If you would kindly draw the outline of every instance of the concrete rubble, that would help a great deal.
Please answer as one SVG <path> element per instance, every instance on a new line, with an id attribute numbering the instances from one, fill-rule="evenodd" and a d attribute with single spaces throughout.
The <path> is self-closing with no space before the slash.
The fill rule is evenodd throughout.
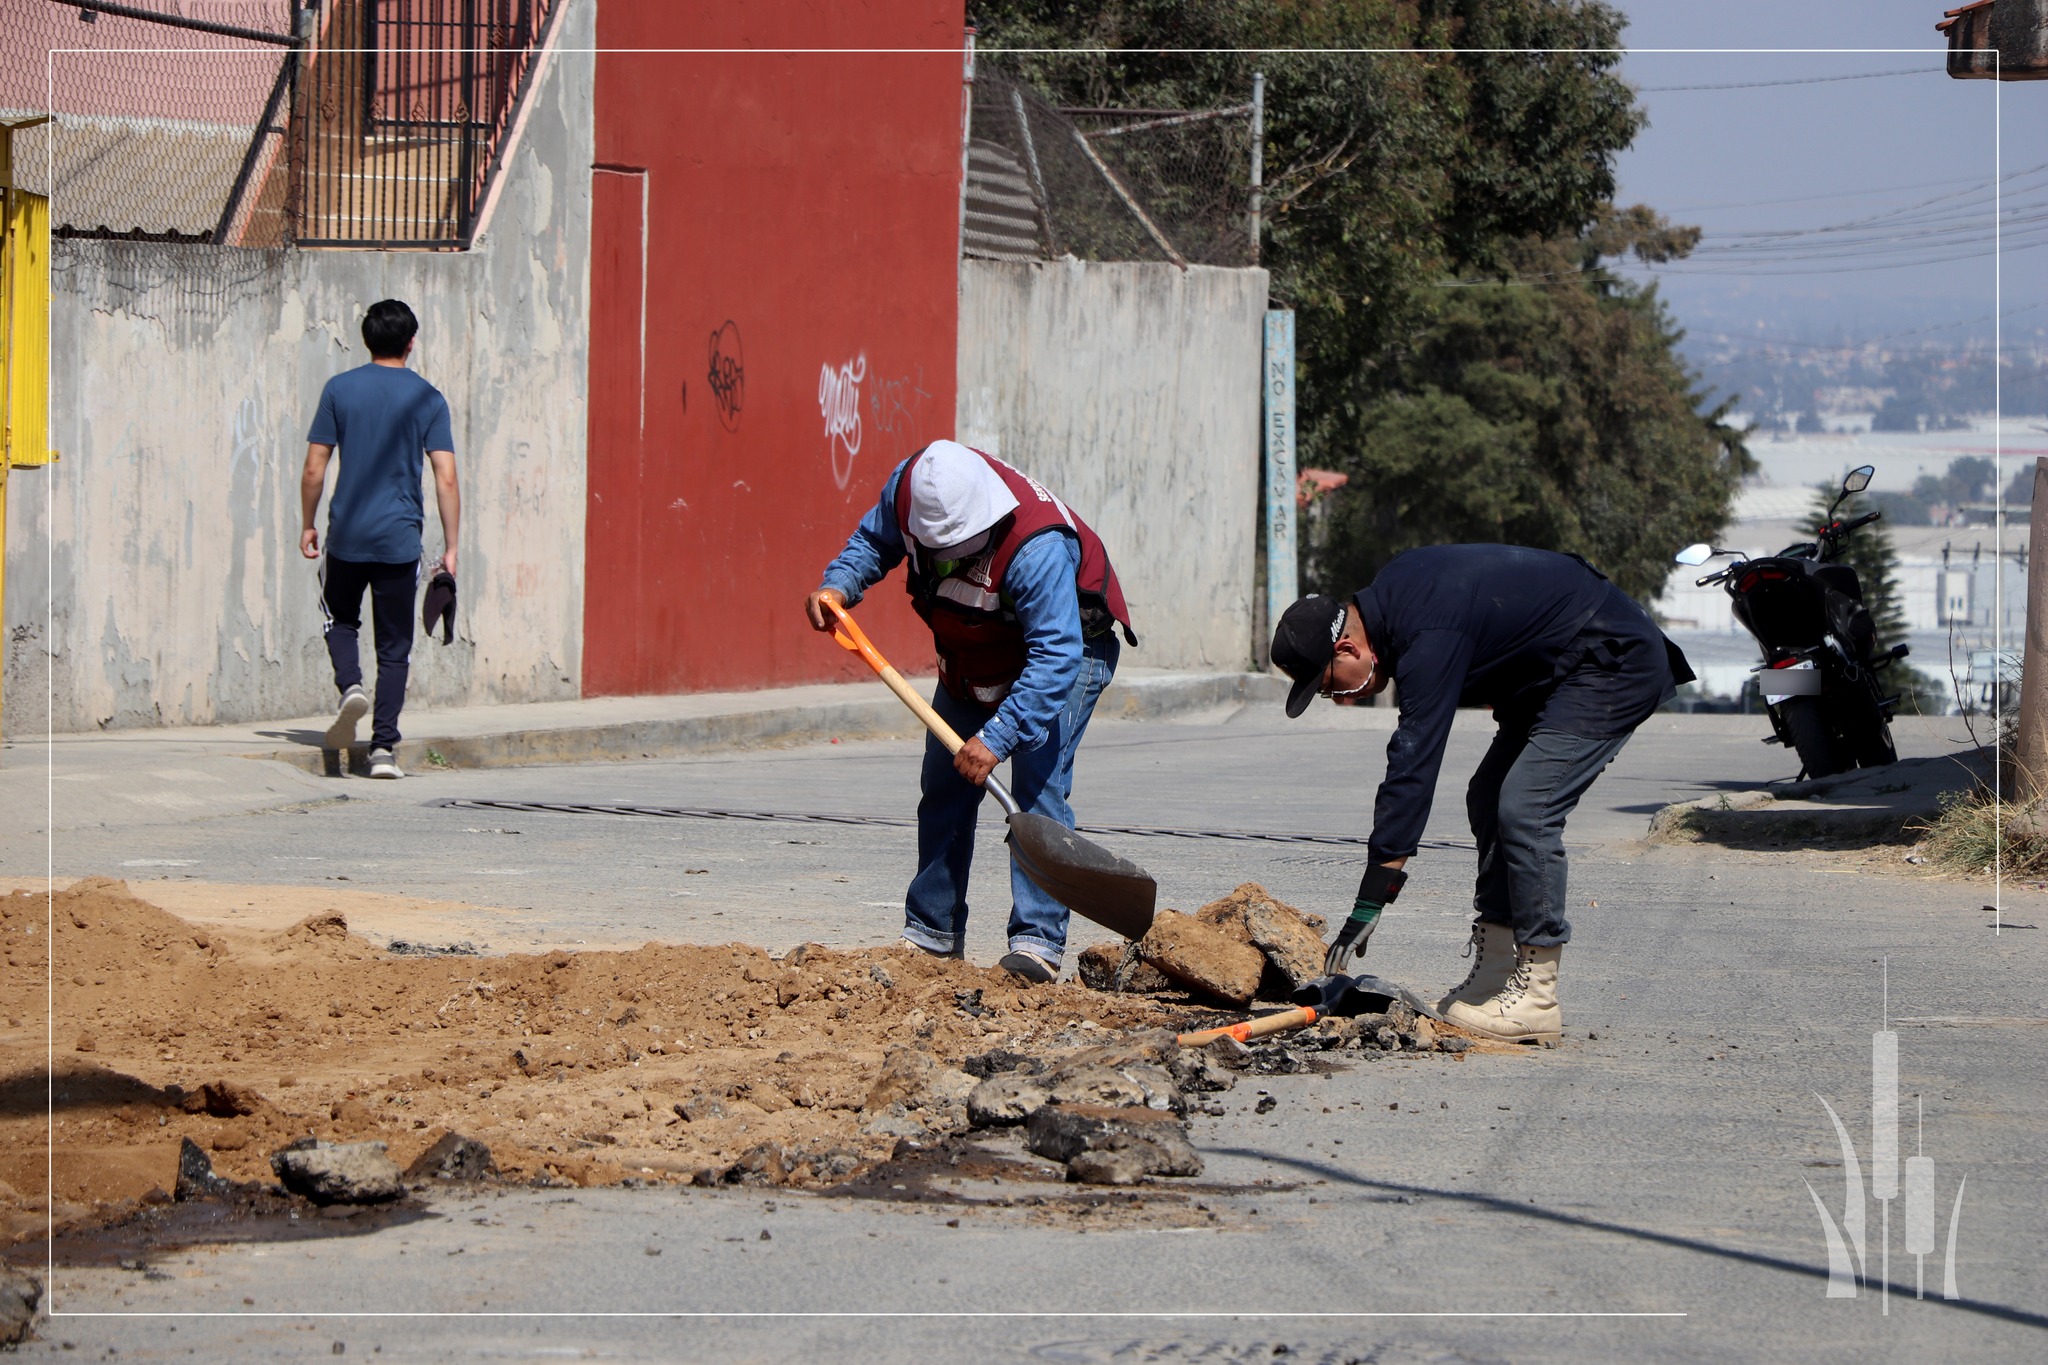
<path id="1" fill-rule="evenodd" d="M 1095 1184 L 1130 1184 L 1151 1175 L 1194 1176 L 1202 1171 L 1202 1161 L 1187 1139 L 1185 1121 L 1170 1113 L 1142 1107 L 1052 1104 L 1036 1109 L 1026 1122 L 1026 1147 L 1035 1154 L 1067 1163 L 1071 1180 Z"/>
<path id="2" fill-rule="evenodd" d="M 36 1278 L 0 1263 L 0 1348 L 10 1348 L 33 1337 L 33 1330 L 42 1294 L 42 1286 Z"/>
<path id="3" fill-rule="evenodd" d="M 498 1173 L 488 1145 L 459 1133 L 448 1133 L 413 1161 L 404 1171 L 406 1181 L 430 1180 L 472 1182 L 489 1179 Z"/>
<path id="4" fill-rule="evenodd" d="M 1190 991 L 1241 1008 L 1249 1004 L 1256 994 L 1266 963 L 1264 955 L 1250 943 L 1232 938 L 1222 930 L 1169 908 L 1157 911 L 1152 926 L 1138 946 L 1145 961 L 1167 977 Z"/>
<path id="5" fill-rule="evenodd" d="M 1158 911 L 1151 930 L 1137 945 L 1138 962 L 1129 963 L 1120 944 L 1097 944 L 1081 954 L 1076 968 L 1083 984 L 1100 991 L 1161 994 L 1178 990 L 1235 1008 L 1244 1008 L 1255 999 L 1286 1000 L 1293 991 L 1323 975 L 1325 920 L 1278 901 L 1256 883 L 1247 883 L 1190 915 L 1169 909 Z"/>
<path id="6" fill-rule="evenodd" d="M 308 1138 L 272 1154 L 271 1166 L 286 1189 L 321 1204 L 384 1202 L 404 1194 L 404 1175 L 382 1141 L 336 1144 Z"/>

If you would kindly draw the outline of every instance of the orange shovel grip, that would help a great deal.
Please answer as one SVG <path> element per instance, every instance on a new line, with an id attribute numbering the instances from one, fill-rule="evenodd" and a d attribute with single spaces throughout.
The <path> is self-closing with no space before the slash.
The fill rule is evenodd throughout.
<path id="1" fill-rule="evenodd" d="M 837 620 L 832 632 L 833 639 L 844 648 L 861 656 L 877 674 L 890 667 L 887 661 L 869 640 L 848 612 L 838 603 L 828 597 L 823 599 L 823 604 Z"/>

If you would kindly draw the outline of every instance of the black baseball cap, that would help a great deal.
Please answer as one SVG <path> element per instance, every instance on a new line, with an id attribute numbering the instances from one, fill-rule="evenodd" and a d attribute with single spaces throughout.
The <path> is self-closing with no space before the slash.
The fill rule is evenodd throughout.
<path id="1" fill-rule="evenodd" d="M 1299 599 L 1285 611 L 1275 631 L 1270 651 L 1271 661 L 1295 681 L 1285 706 L 1288 717 L 1298 717 L 1316 695 L 1326 670 L 1334 657 L 1335 643 L 1343 629 L 1348 605 L 1342 600 L 1317 594 Z"/>

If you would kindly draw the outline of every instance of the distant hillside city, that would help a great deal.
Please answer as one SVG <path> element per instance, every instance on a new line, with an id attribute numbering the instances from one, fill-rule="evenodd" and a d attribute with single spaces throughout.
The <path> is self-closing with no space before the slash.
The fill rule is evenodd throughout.
<path id="1" fill-rule="evenodd" d="M 2007 348 L 2008 361 L 2000 382 L 1995 382 L 1990 343 L 1901 349 L 1874 343 L 1861 345 L 1700 343 L 1688 338 L 1686 353 L 1713 402 L 1733 398 L 1736 413 L 1750 427 L 1752 448 L 1774 440 L 1825 435 L 1989 431 L 1995 414 L 2004 413 L 2006 439 L 2048 431 L 2048 346 L 2032 340 L 2021 349 Z M 1943 473 L 1922 473 L 1909 490 L 1874 491 L 1873 498 L 1895 525 L 1961 525 L 1998 496 L 1998 471 L 1992 459 L 1967 454 L 1953 460 Z M 2033 484 L 2031 462 L 2008 478 L 2004 494 L 2007 503 L 2029 503 Z"/>

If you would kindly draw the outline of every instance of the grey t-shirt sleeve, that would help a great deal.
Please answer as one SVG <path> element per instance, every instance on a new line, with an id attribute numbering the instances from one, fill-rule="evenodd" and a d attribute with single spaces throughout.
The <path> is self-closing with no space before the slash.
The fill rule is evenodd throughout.
<path id="1" fill-rule="evenodd" d="M 339 432 L 335 408 L 334 387 L 331 378 L 323 387 L 314 418 L 307 437 L 308 443 L 332 446 L 340 445 Z M 446 422 L 445 405 L 442 421 Z"/>

